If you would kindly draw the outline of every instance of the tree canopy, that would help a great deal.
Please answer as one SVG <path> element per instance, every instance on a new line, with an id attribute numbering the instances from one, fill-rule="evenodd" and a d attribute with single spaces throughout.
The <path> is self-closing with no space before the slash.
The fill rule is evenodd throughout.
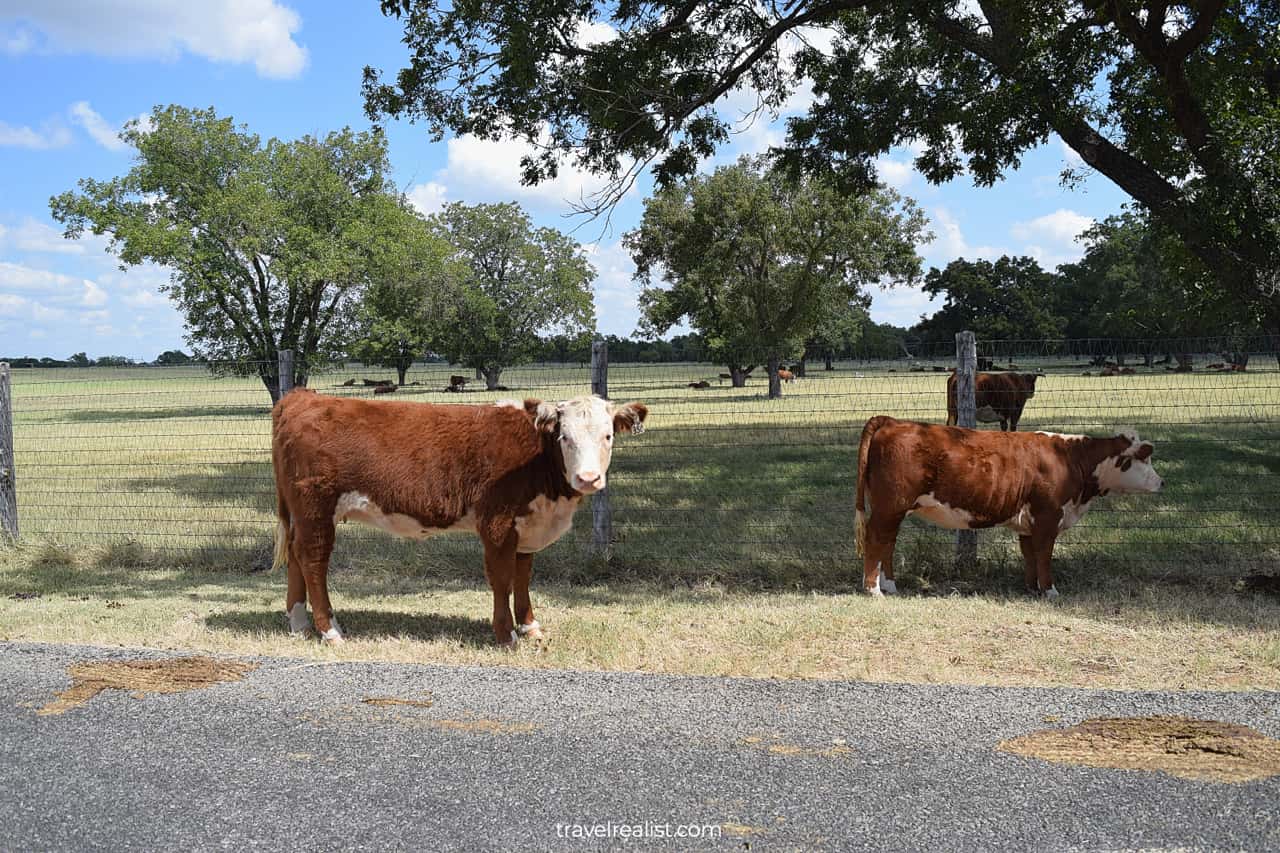
<path id="1" fill-rule="evenodd" d="M 931 296 L 944 295 L 943 307 L 915 327 L 914 331 L 922 337 L 931 340 L 951 340 L 959 331 L 970 330 L 981 340 L 1039 340 L 1061 337 L 1064 327 L 1064 320 L 1055 310 L 1055 275 L 1043 270 L 1034 259 L 1027 257 L 1002 257 L 995 261 L 958 259 L 948 264 L 943 270 L 931 269 L 925 279 L 923 290 Z"/>
<path id="2" fill-rule="evenodd" d="M 591 3 L 572 0 L 472 4 L 425 0 L 381 0 L 383 13 L 401 19 L 409 60 L 388 83 L 378 69 L 365 68 L 364 96 L 369 117 L 394 116 L 426 121 L 436 136 L 448 131 L 491 138 L 515 135 L 537 144 L 522 166 L 530 183 L 552 177 L 565 160 L 615 178 L 599 205 L 612 203 L 650 163 L 661 187 L 694 173 L 699 162 L 727 142 L 733 121 L 715 108 L 723 97 L 740 89 L 755 95 L 759 108 L 775 114 L 806 86 L 814 95 L 803 114 L 790 118 L 786 143 L 776 152 L 793 171 L 834 172 L 845 182 L 864 186 L 874 177 L 873 158 L 902 143 L 922 146 L 915 165 L 931 182 L 947 181 L 967 171 L 980 186 L 994 183 L 1055 132 L 1084 162 L 1135 199 L 1184 244 L 1216 281 L 1274 331 L 1280 330 L 1280 0 L 1203 0 L 1199 2 L 1120 2 L 1116 0 L 1036 0 L 1032 2 L 843 0 L 766 4 L 741 0 Z"/>
<path id="3" fill-rule="evenodd" d="M 358 294 L 376 273 L 379 260 L 393 255 L 387 244 L 394 224 L 410 214 L 389 181 L 385 138 L 379 131 L 355 133 L 348 129 L 291 141 L 261 138 L 212 111 L 173 106 L 154 110 L 148 122 L 131 121 L 120 136 L 138 151 L 135 165 L 126 175 L 105 181 L 82 178 L 79 192 L 68 191 L 50 200 L 53 217 L 66 226 L 66 237 L 77 238 L 86 230 L 110 236 L 110 249 L 125 267 L 151 261 L 173 271 L 165 290 L 185 318 L 186 338 L 196 356 L 224 372 L 257 373 L 275 400 L 279 389 L 277 355 L 280 348 L 295 350 L 295 384 L 305 384 L 310 363 L 334 356 L 344 348 Z"/>
<path id="4" fill-rule="evenodd" d="M 862 302 L 864 286 L 887 280 L 908 281 L 919 273 L 920 261 L 913 246 L 923 235 L 925 218 L 911 202 L 884 188 L 850 197 L 819 178 L 792 179 L 745 157 L 734 165 L 666 187 L 647 200 L 641 224 L 623 239 L 637 266 L 636 279 L 645 285 L 640 298 L 643 330 L 657 336 L 685 320 L 705 338 L 713 359 L 727 364 L 737 386 L 749 364 L 769 364 L 771 397 L 782 394 L 777 372 L 780 361 L 802 354 L 806 340 Z"/>
<path id="5" fill-rule="evenodd" d="M 440 353 L 450 360 L 482 371 L 489 388 L 497 387 L 502 369 L 534 359 L 542 347 L 538 334 L 580 336 L 594 330 L 594 307 L 591 285 L 596 275 L 578 243 L 553 228 L 535 227 L 516 203 L 466 205 L 455 201 L 434 218 L 441 236 L 453 246 L 453 258 L 462 270 L 451 306 L 447 308 L 438 342 Z"/>

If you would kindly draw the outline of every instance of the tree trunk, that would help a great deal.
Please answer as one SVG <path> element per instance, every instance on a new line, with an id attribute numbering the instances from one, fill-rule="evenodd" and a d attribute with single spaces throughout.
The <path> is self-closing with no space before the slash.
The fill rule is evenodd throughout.
<path id="1" fill-rule="evenodd" d="M 398 385 L 403 387 L 406 383 L 406 376 L 409 365 L 405 361 L 401 361 L 396 364 L 396 368 L 398 376 Z"/>
<path id="2" fill-rule="evenodd" d="M 1193 368 L 1193 356 L 1189 353 L 1181 353 L 1176 356 L 1177 365 L 1176 372 L 1192 372 Z"/>
<path id="3" fill-rule="evenodd" d="M 732 387 L 738 388 L 745 387 L 746 377 L 746 371 L 739 367 L 734 365 L 729 365 L 729 370 L 731 378 Z"/>
<path id="4" fill-rule="evenodd" d="M 767 395 L 771 399 L 779 399 L 782 395 L 781 380 L 778 372 L 780 359 L 775 356 L 770 356 L 767 361 L 768 379 L 769 390 Z"/>
<path id="5" fill-rule="evenodd" d="M 832 354 L 828 352 L 824 354 L 824 369 L 827 371 L 832 371 L 834 370 Z"/>
<path id="6" fill-rule="evenodd" d="M 280 400 L 279 385 L 279 380 L 278 376 L 260 376 L 270 396 L 273 407 Z"/>
<path id="7" fill-rule="evenodd" d="M 802 355 L 798 362 L 793 367 L 793 372 L 796 377 L 803 378 L 806 376 L 806 359 L 804 355 Z"/>
<path id="8" fill-rule="evenodd" d="M 499 366 L 495 366 L 487 368 L 478 369 L 485 380 L 487 390 L 498 390 L 500 376 L 503 368 Z"/>
<path id="9" fill-rule="evenodd" d="M 1154 354 L 1149 351 L 1144 354 L 1144 367 L 1151 368 L 1153 365 Z"/>
<path id="10" fill-rule="evenodd" d="M 484 373 L 483 368 L 479 367 L 475 367 L 475 379 L 479 380 L 484 378 Z"/>

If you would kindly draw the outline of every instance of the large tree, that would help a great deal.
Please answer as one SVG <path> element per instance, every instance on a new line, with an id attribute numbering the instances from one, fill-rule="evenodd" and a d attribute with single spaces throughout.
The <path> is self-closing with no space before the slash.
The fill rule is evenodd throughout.
<path id="1" fill-rule="evenodd" d="M 396 368 L 399 384 L 405 384 L 407 371 L 416 359 L 437 348 L 443 336 L 444 323 L 458 294 L 458 283 L 462 272 L 450 258 L 454 250 L 428 222 L 406 207 L 403 214 L 387 224 L 374 259 L 372 279 L 365 290 L 358 310 L 354 339 L 348 349 L 349 354 L 365 363 Z"/>
<path id="2" fill-rule="evenodd" d="M 87 230 L 110 237 L 110 248 L 124 266 L 153 262 L 170 268 L 172 278 L 164 288 L 185 318 L 186 338 L 196 356 L 218 371 L 259 376 L 275 401 L 279 391 L 277 355 L 282 348 L 295 352 L 295 384 L 305 384 L 310 365 L 342 351 L 357 296 L 375 271 L 377 258 L 385 255 L 386 225 L 403 216 L 405 208 L 387 179 L 388 161 L 383 134 L 345 130 L 289 141 L 261 138 L 212 111 L 171 106 L 154 110 L 147 122 L 131 121 L 120 136 L 137 150 L 136 164 L 127 174 L 107 181 L 81 179 L 79 192 L 69 191 L 50 199 L 53 217 L 66 226 L 66 237 L 77 238 Z"/>
<path id="3" fill-rule="evenodd" d="M 974 331 L 979 341 L 1024 341 L 1057 338 L 1063 333 L 1064 320 L 1055 310 L 1057 280 L 1054 274 L 1043 270 L 1033 258 L 1003 256 L 995 261 L 958 259 L 948 264 L 943 270 L 931 269 L 925 279 L 923 289 L 931 296 L 945 296 L 944 305 L 912 329 L 924 340 L 950 344 L 958 332 L 968 330 Z"/>
<path id="4" fill-rule="evenodd" d="M 647 200 L 640 226 L 623 238 L 637 266 L 636 279 L 646 285 L 641 295 L 642 327 L 648 334 L 659 335 L 685 321 L 705 337 L 714 358 L 727 365 L 737 387 L 748 365 L 763 362 L 769 366 L 769 397 L 780 397 L 779 362 L 803 353 L 804 345 L 823 323 L 847 313 L 863 301 L 863 288 L 871 283 L 914 279 L 921 264 L 913 246 L 923 235 L 924 218 L 913 203 L 884 188 L 849 196 L 822 179 L 792 179 L 775 170 L 764 169 L 759 161 L 744 158 L 734 165 L 664 188 Z"/>
<path id="5" fill-rule="evenodd" d="M 581 335 L 594 329 L 594 308 L 591 285 L 596 275 L 579 244 L 555 229 L 534 226 L 516 203 L 467 205 L 454 202 L 435 217 L 442 236 L 454 247 L 454 259 L 463 270 L 439 340 L 440 352 L 452 362 L 478 369 L 490 389 L 497 388 L 502 369 L 534 359 L 541 348 L 540 334 Z"/>
<path id="6" fill-rule="evenodd" d="M 931 182 L 946 181 L 967 169 L 978 185 L 992 184 L 1018 163 L 1024 152 L 1057 134 L 1088 166 L 1113 181 L 1182 241 L 1217 282 L 1277 332 L 1280 323 L 1280 0 L 1195 0 L 1188 2 L 1109 0 L 1005 0 L 893 2 L 889 0 L 824 0 L 763 4 L 750 0 L 590 3 L 568 0 L 447 3 L 442 0 L 380 0 L 383 13 L 401 18 L 409 62 L 388 84 L 376 69 L 366 68 L 364 91 L 368 115 L 424 119 L 436 135 L 448 130 L 488 138 L 513 135 L 539 143 L 523 164 L 527 181 L 549 178 L 565 159 L 616 178 L 601 205 L 615 199 L 649 163 L 661 185 L 695 172 L 697 163 L 729 139 L 730 123 L 714 107 L 736 89 L 755 93 L 765 111 L 777 111 L 805 84 L 816 95 L 806 114 L 791 119 L 783 157 L 791 167 L 812 172 L 834 169 L 847 181 L 870 181 L 875 156 L 909 141 L 923 146 L 915 164 Z"/>

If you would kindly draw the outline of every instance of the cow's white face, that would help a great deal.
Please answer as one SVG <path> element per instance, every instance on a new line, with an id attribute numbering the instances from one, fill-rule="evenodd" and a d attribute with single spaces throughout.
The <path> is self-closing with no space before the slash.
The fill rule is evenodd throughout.
<path id="1" fill-rule="evenodd" d="M 563 473 L 569 486 L 580 493 L 591 494 L 604 488 L 616 434 L 621 432 L 640 433 L 648 410 L 643 404 L 636 402 L 618 405 L 596 396 L 583 396 L 559 403 L 539 402 L 534 414 L 535 426 L 556 435 L 563 458 Z"/>
<path id="2" fill-rule="evenodd" d="M 1135 434 L 1123 433 L 1130 441 L 1130 446 L 1118 456 L 1109 457 L 1097 466 L 1095 473 L 1101 489 L 1117 493 L 1158 493 L 1163 488 L 1163 479 L 1156 473 L 1150 461 L 1154 446 L 1149 442 L 1140 441 Z"/>

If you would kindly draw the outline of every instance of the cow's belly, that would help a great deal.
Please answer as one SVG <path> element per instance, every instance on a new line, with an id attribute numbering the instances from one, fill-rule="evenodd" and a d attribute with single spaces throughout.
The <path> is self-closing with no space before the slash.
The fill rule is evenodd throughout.
<path id="1" fill-rule="evenodd" d="M 915 506 L 908 513 L 914 514 L 938 526 L 951 529 L 969 529 L 974 516 L 966 510 L 937 501 L 930 492 L 917 498 Z"/>
<path id="2" fill-rule="evenodd" d="M 1058 532 L 1065 531 L 1076 524 L 1088 511 L 1090 507 L 1090 502 L 1078 503 L 1071 499 L 1062 508 L 1058 526 Z M 1000 524 L 1023 536 L 1031 535 L 1032 530 L 1032 514 L 1029 505 L 1023 505 L 1015 515 Z"/>
<path id="3" fill-rule="evenodd" d="M 446 532 L 475 532 L 475 517 L 469 513 L 451 525 L 444 527 L 434 527 L 426 525 L 420 520 L 407 514 L 386 512 L 363 493 L 350 492 L 340 495 L 334 514 L 334 522 L 355 521 L 384 531 L 398 537 L 420 539 Z"/>
<path id="4" fill-rule="evenodd" d="M 534 553 L 542 550 L 554 543 L 571 528 L 573 516 L 581 498 L 562 498 L 555 500 L 539 495 L 529 505 L 530 513 L 516 518 L 515 525 L 518 537 L 517 548 L 518 553 Z"/>

